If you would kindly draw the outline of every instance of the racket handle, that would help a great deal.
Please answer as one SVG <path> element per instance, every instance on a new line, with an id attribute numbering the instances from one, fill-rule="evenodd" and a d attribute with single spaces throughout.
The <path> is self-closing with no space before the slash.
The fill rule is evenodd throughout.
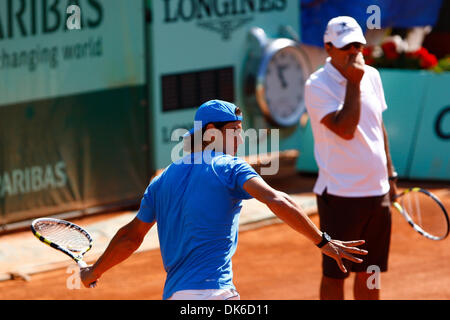
<path id="1" fill-rule="evenodd" d="M 77 263 L 81 270 L 81 268 L 86 268 L 87 266 L 86 262 L 82 261 L 84 260 L 80 260 L 78 261 L 77 262 Z M 96 286 L 97 281 L 96 283 L 96 281 L 90 284 L 90 288 L 95 288 Z"/>
<path id="2" fill-rule="evenodd" d="M 82 260 L 78 260 L 80 261 L 77 261 L 78 266 L 81 268 L 86 268 L 87 266 L 87 264 Z"/>

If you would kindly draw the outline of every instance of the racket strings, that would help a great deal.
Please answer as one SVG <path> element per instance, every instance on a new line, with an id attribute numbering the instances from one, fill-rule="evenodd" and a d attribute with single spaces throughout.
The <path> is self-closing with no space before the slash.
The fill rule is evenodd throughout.
<path id="1" fill-rule="evenodd" d="M 80 252 L 86 250 L 90 245 L 90 240 L 79 230 L 70 226 L 61 223 L 49 222 L 42 222 L 35 225 L 35 229 L 45 238 L 50 241 L 73 252 Z"/>
<path id="2" fill-rule="evenodd" d="M 436 201 L 427 195 L 421 192 L 410 192 L 402 197 L 401 204 L 415 224 L 421 227 L 426 232 L 435 236 L 443 236 L 446 234 L 448 227 L 445 217 L 442 213 L 442 210 Z"/>

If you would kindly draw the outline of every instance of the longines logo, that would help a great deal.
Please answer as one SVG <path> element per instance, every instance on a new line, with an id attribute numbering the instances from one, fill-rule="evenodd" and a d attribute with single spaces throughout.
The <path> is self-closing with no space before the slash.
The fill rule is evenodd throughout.
<path id="1" fill-rule="evenodd" d="M 287 0 L 160 0 L 164 2 L 164 23 L 195 22 L 197 26 L 211 30 L 220 34 L 223 40 L 229 40 L 234 31 L 253 20 L 255 14 L 266 14 L 275 11 L 282 11 L 286 9 L 287 5 Z"/>
<path id="2" fill-rule="evenodd" d="M 247 23 L 251 21 L 254 17 L 244 17 L 242 18 L 233 18 L 221 20 L 208 21 L 202 22 L 197 22 L 198 26 L 206 28 L 221 34 L 223 40 L 230 40 L 232 32 Z"/>

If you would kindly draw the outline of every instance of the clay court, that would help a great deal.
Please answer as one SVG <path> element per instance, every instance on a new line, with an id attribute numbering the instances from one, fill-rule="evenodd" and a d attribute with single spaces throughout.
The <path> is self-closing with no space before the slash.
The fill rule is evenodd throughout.
<path id="1" fill-rule="evenodd" d="M 299 234 L 277 220 L 267 225 L 255 224 L 240 232 L 238 248 L 233 260 L 235 283 L 243 300 L 317 300 L 321 271 L 321 260 L 320 251 Z M 161 299 L 165 276 L 159 249 L 136 253 L 122 264 L 113 268 L 101 278 L 96 289 L 70 290 L 66 288 L 66 281 L 70 275 L 66 273 L 67 267 L 33 275 L 29 281 L 15 280 L 0 282 L 0 299 L 24 300 L 35 299 L 75 300 L 82 299 L 133 299 L 156 300 Z M 389 271 L 381 276 L 381 299 L 387 300 L 422 299 L 446 300 L 450 298 L 450 238 L 440 241 L 428 240 L 415 233 L 399 214 L 393 211 L 393 225 L 389 266 Z M 289 193 L 307 192 L 313 183 L 313 178 L 302 179 L 300 184 L 297 178 L 276 186 Z M 422 184 L 442 199 L 446 208 L 450 208 L 450 189 L 447 183 Z M 346 299 L 353 299 L 352 288 L 352 277 L 346 281 Z M 98 220 L 105 216 L 101 215 L 79 220 L 80 226 L 92 219 Z M 398 183 L 400 187 L 410 186 L 411 182 Z M 311 215 L 313 220 L 318 226 L 318 215 Z"/>

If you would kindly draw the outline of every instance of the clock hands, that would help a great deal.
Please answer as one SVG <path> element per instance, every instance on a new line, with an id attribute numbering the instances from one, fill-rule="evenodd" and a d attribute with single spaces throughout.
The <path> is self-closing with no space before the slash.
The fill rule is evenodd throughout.
<path id="1" fill-rule="evenodd" d="M 283 73 L 286 68 L 287 70 L 288 66 L 286 65 L 277 65 L 277 73 L 281 83 L 281 85 L 283 89 L 287 88 L 288 85 Z"/>

